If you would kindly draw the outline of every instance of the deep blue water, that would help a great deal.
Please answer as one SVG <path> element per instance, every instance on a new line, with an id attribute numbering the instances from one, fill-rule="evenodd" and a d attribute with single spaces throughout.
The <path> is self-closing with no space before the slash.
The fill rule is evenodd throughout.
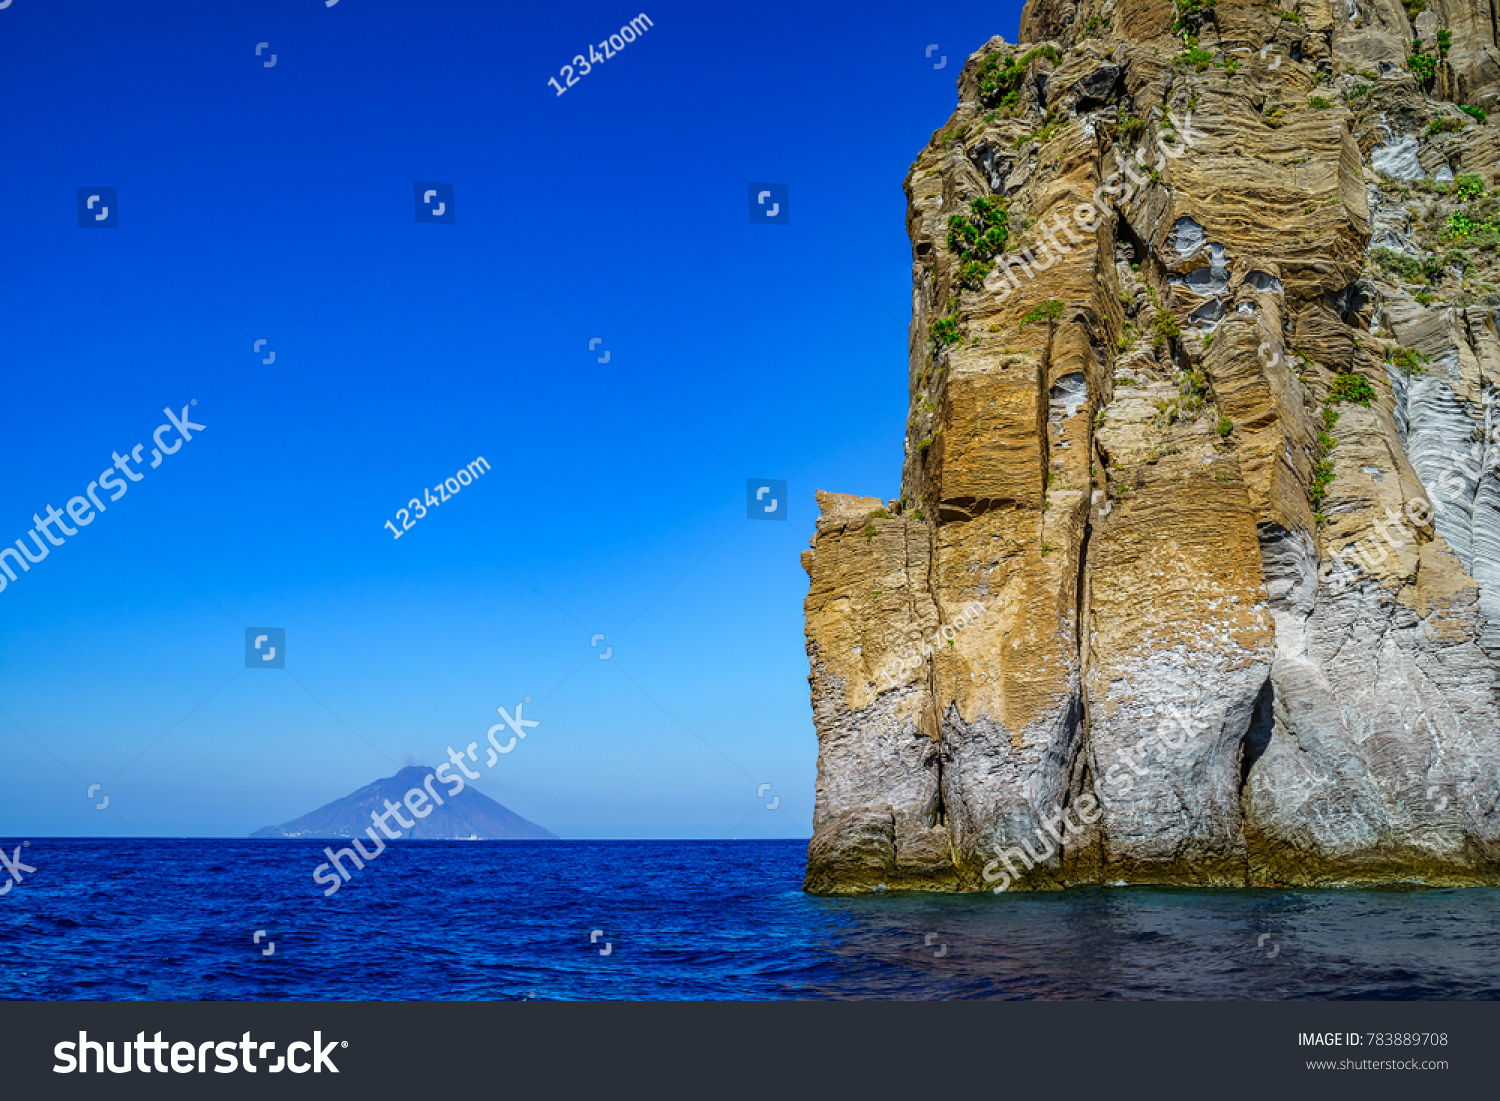
<path id="1" fill-rule="evenodd" d="M 21 858 L 37 869 L 0 900 L 0 999 L 511 999 L 1066 998 L 1073 999 L 1494 998 L 1500 995 L 1500 891 L 1221 891 L 1125 889 L 953 897 L 928 894 L 828 900 L 801 893 L 804 842 L 400 842 L 329 899 L 311 879 L 324 843 L 292 842 L 37 839 Z"/>

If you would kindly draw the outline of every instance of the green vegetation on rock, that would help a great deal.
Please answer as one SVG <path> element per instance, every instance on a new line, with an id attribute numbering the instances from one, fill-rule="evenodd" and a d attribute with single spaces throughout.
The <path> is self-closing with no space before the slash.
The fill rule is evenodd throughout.
<path id="1" fill-rule="evenodd" d="M 1020 326 L 1023 331 L 1026 324 L 1045 321 L 1051 324 L 1056 322 L 1062 315 L 1065 306 L 1060 300 L 1046 300 L 1022 316 Z"/>
<path id="2" fill-rule="evenodd" d="M 1186 49 L 1173 60 L 1173 64 L 1189 67 L 1199 72 L 1203 72 L 1213 63 L 1214 57 L 1212 52 L 1200 48 L 1196 37 L 1190 35 L 1185 38 Z"/>
<path id="3" fill-rule="evenodd" d="M 933 341 L 938 345 L 951 345 L 959 343 L 962 339 L 959 329 L 959 323 L 957 318 L 949 316 L 940 318 L 931 325 L 930 331 Z"/>
<path id="4" fill-rule="evenodd" d="M 1428 358 L 1420 352 L 1415 349 L 1402 346 L 1392 350 L 1390 362 L 1399 370 L 1409 376 L 1423 375 L 1427 373 Z"/>
<path id="5" fill-rule="evenodd" d="M 1175 338 L 1181 335 L 1180 326 L 1175 317 L 1164 310 L 1159 310 L 1153 323 L 1153 347 L 1159 349 L 1163 347 L 1168 339 Z"/>
<path id="6" fill-rule="evenodd" d="M 991 101 L 1001 101 L 1000 106 L 1012 106 L 1016 99 L 1004 104 L 1003 99 L 1017 92 L 1029 64 L 1038 57 L 1045 57 L 1055 64 L 1061 60 L 1061 54 L 1055 46 L 1046 43 L 1019 56 L 1006 57 L 997 52 L 985 61 L 977 73 L 979 99 L 989 105 L 993 105 Z"/>
<path id="7" fill-rule="evenodd" d="M 968 215 L 951 215 L 948 220 L 949 231 L 947 241 L 948 248 L 958 254 L 960 263 L 959 285 L 968 289 L 977 289 L 992 266 L 992 258 L 1005 248 L 1009 235 L 1007 207 L 994 197 L 983 197 L 972 200 Z"/>
<path id="8" fill-rule="evenodd" d="M 1180 33 L 1184 31 L 1195 32 L 1200 29 L 1203 23 L 1212 16 L 1217 0 L 1177 0 L 1175 5 L 1176 15 L 1172 28 L 1173 33 Z"/>
<path id="9" fill-rule="evenodd" d="M 1334 386 L 1329 398 L 1330 402 L 1349 402 L 1369 406 L 1378 395 L 1369 380 L 1357 373 L 1341 373 L 1336 377 Z"/>

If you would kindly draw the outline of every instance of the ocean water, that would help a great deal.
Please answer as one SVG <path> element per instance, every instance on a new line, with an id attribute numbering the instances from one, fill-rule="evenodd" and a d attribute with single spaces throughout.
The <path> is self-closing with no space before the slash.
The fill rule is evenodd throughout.
<path id="1" fill-rule="evenodd" d="M 1495 998 L 1500 995 L 1500 890 L 1248 891 L 1101 889 L 993 896 L 888 895 L 853 899 L 814 898 L 801 892 L 804 841 L 404 842 L 392 846 L 330 899 L 312 880 L 324 843 L 293 842 L 32 839 L 21 860 L 36 869 L 0 899 L 0 999 L 703 999 L 950 998 L 1079 999 Z"/>

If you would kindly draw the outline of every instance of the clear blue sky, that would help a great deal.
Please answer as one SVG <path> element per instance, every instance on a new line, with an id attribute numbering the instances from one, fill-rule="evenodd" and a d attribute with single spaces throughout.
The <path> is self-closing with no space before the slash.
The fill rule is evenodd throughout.
<path id="1" fill-rule="evenodd" d="M 126 453 L 185 405 L 206 429 L 0 594 L 0 836 L 235 836 L 300 815 L 411 762 L 435 764 L 520 704 L 540 725 L 477 786 L 562 837 L 789 837 L 809 834 L 816 760 L 801 612 L 815 489 L 895 495 L 902 447 L 911 265 L 901 178 L 952 108 L 961 60 L 995 33 L 1015 39 L 1019 2 L 648 4 L 346 0 L 181 0 L 143 5 L 16 0 L 0 14 L 0 329 L 5 335 L 0 393 L 0 546 L 12 544 Z M 546 80 L 644 9 L 654 26 L 558 96 Z M 480 455 L 493 469 L 393 540 L 397 509 Z M 788 522 L 746 521 L 747 477 L 790 480 Z M 790 226 L 748 224 L 748 182 L 789 185 Z M 245 669 L 245 628 L 286 628 L 286 670 Z M 413 182 L 453 183 L 457 225 L 417 224 Z M 116 187 L 118 229 L 78 229 L 77 188 Z"/>

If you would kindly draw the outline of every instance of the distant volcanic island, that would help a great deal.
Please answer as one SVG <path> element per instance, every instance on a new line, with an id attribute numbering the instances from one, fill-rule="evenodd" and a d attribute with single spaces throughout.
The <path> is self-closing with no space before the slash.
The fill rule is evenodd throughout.
<path id="1" fill-rule="evenodd" d="M 349 839 L 366 834 L 374 819 L 384 818 L 404 839 L 425 840 L 557 839 L 555 834 L 527 820 L 473 788 L 462 786 L 452 793 L 432 767 L 409 765 L 390 777 L 379 780 L 295 820 L 255 831 L 253 839 Z"/>

